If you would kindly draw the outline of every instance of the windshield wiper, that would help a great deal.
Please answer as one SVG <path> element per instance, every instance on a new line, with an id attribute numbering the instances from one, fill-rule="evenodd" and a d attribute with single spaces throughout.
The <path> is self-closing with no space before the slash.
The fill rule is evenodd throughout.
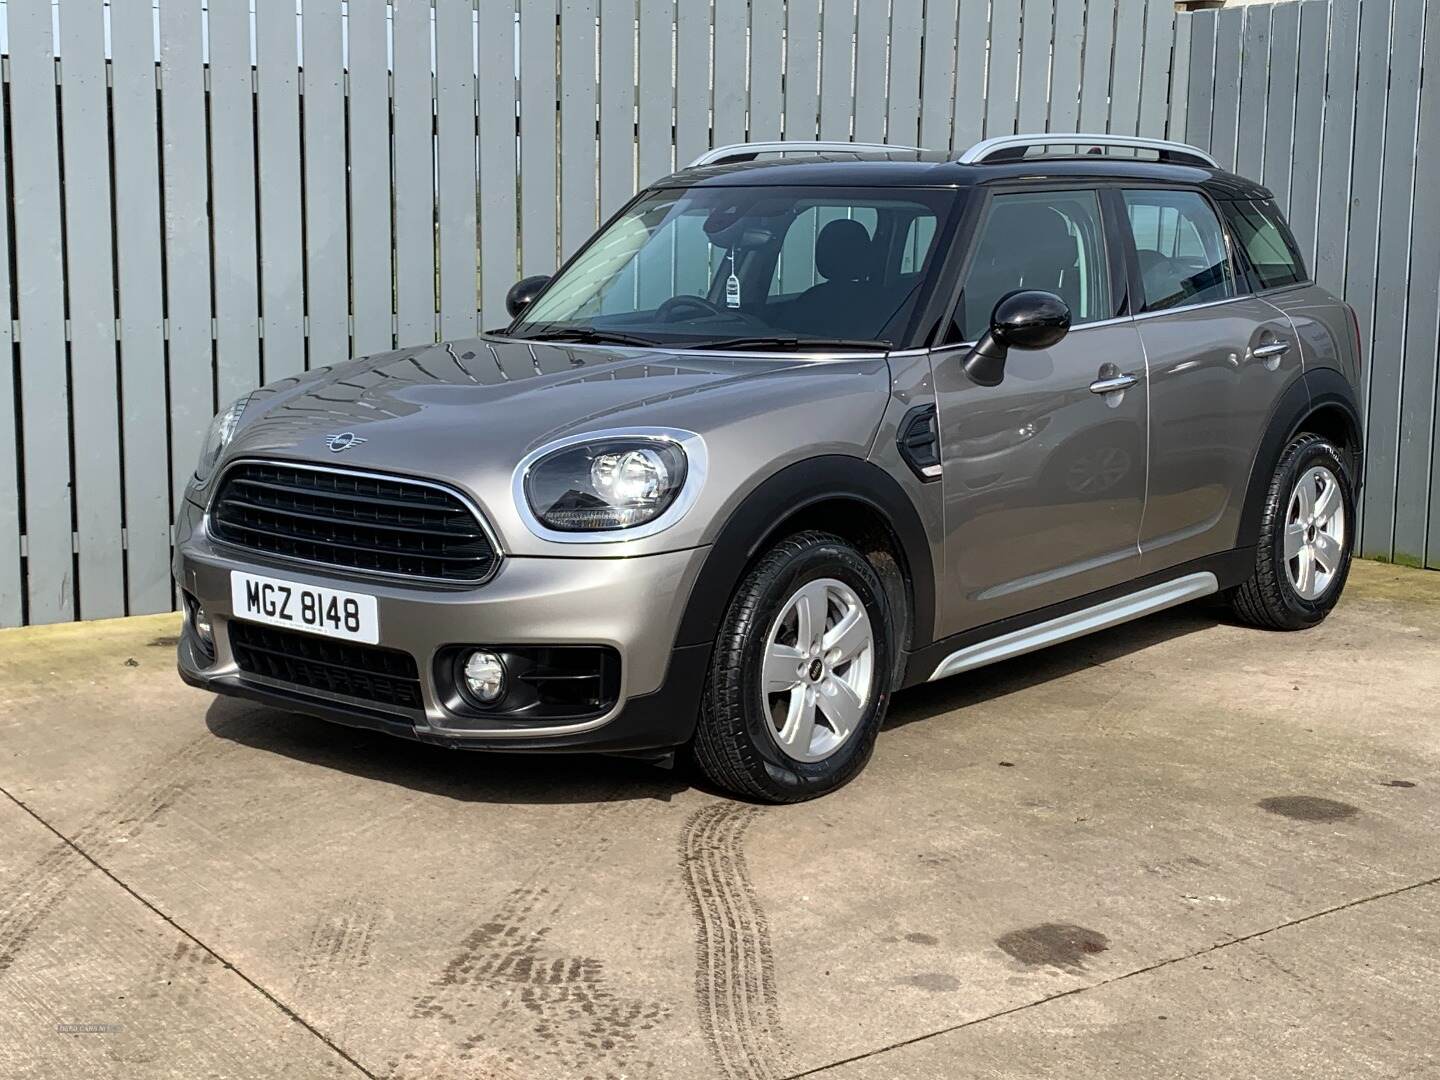
<path id="1" fill-rule="evenodd" d="M 794 335 L 737 337 L 697 343 L 688 347 L 707 350 L 792 349 L 805 349 L 811 351 L 888 351 L 893 348 L 893 343 L 885 340 L 806 337 Z"/>
<path id="2" fill-rule="evenodd" d="M 612 344 L 645 347 L 656 347 L 660 344 L 652 339 L 619 331 L 593 328 L 550 327 L 539 332 L 518 337 L 519 340 L 554 342 L 570 342 L 588 344 Z"/>

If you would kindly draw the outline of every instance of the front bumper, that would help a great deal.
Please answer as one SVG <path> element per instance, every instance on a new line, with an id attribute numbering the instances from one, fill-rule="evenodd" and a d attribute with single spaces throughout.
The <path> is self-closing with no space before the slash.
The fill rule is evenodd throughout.
<path id="1" fill-rule="evenodd" d="M 711 645 L 676 646 L 676 636 L 685 605 L 708 548 L 629 558 L 506 558 L 494 578 L 473 590 L 421 587 L 316 567 L 272 561 L 213 542 L 203 530 L 203 510 L 187 501 L 179 518 L 173 572 L 178 584 L 205 606 L 214 628 L 215 658 L 206 657 L 187 627 L 177 654 L 180 676 L 190 685 L 353 726 L 369 728 L 449 746 L 497 750 L 567 749 L 622 752 L 668 749 L 685 743 L 692 736 Z M 416 659 L 423 707 L 408 709 L 272 680 L 240 669 L 229 646 L 231 570 L 247 570 L 299 582 L 367 593 L 376 597 L 382 647 L 404 651 Z M 601 715 L 574 721 L 547 722 L 464 715 L 448 710 L 436 678 L 435 654 L 451 646 L 608 645 L 620 654 L 620 683 L 617 704 Z"/>

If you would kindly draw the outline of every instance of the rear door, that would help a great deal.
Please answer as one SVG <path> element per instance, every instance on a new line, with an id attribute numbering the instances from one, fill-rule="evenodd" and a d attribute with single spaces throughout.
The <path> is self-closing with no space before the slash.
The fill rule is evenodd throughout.
<path id="1" fill-rule="evenodd" d="M 933 366 L 941 440 L 946 530 L 946 580 L 942 633 L 953 633 L 1122 584 L 1137 574 L 1139 528 L 1145 493 L 1146 393 L 1144 361 L 1134 324 L 1124 316 L 1124 276 L 1115 233 L 1108 234 L 1098 189 L 1081 186 L 991 192 L 982 210 L 945 347 L 934 351 Z M 1020 288 L 1058 292 L 1071 308 L 1073 330 L 1053 348 L 1041 351 L 1010 350 L 1003 382 L 991 388 L 974 384 L 961 369 L 970 344 L 988 328 L 991 310 L 1003 295 Z M 1133 380 L 1123 389 L 1104 392 L 1094 384 L 1123 375 Z"/>
<path id="2" fill-rule="evenodd" d="M 1303 369 L 1291 322 L 1280 310 L 1252 293 L 1215 203 L 1199 189 L 1144 187 L 1115 192 L 1134 247 L 1129 252 L 1138 332 L 1146 354 L 1150 378 L 1149 490 L 1140 535 L 1142 572 L 1151 573 L 1234 547 L 1253 459 L 1276 400 Z"/>

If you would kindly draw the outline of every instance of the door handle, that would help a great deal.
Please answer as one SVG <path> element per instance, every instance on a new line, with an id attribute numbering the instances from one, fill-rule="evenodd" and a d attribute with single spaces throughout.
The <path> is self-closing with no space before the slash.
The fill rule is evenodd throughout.
<path id="1" fill-rule="evenodd" d="M 1138 377 L 1130 374 L 1121 374 L 1098 379 L 1090 384 L 1090 392 L 1097 394 L 1106 394 L 1125 390 L 1138 383 Z"/>
<path id="2" fill-rule="evenodd" d="M 1273 359 L 1284 355 L 1290 350 L 1291 344 L 1288 340 L 1280 339 L 1272 343 L 1256 347 L 1251 350 L 1251 356 L 1256 359 L 1264 360 Z"/>

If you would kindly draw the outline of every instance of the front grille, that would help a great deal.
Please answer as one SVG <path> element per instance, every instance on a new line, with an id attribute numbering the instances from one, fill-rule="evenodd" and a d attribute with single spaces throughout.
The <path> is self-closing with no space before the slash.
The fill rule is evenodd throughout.
<path id="1" fill-rule="evenodd" d="M 227 470 L 210 510 L 210 530 L 218 540 L 257 552 L 359 571 L 464 584 L 481 582 L 489 576 L 499 557 L 474 512 L 454 494 L 443 489 L 402 479 L 339 471 L 319 470 L 279 463 L 241 462 Z"/>
<path id="2" fill-rule="evenodd" d="M 232 655 L 241 671 L 286 683 L 365 700 L 379 705 L 418 710 L 423 707 L 417 664 L 411 655 L 400 651 L 347 642 L 234 620 L 227 625 Z"/>

